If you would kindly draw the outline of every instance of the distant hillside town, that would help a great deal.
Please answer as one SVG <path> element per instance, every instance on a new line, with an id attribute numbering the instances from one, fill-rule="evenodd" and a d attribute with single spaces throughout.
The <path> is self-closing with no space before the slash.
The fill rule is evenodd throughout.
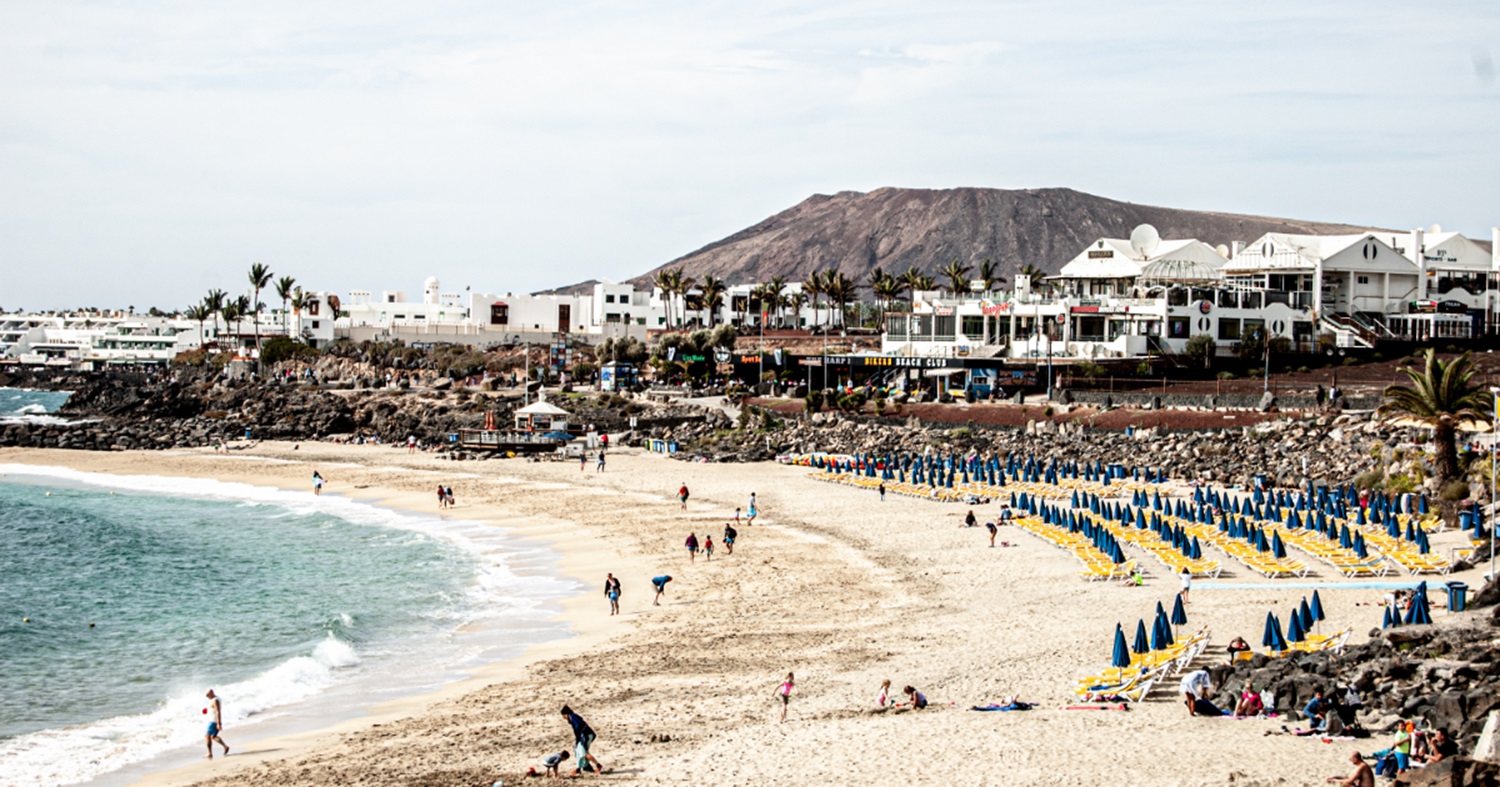
<path id="1" fill-rule="evenodd" d="M 1205 360 L 1247 351 L 1309 353 L 1336 348 L 1371 348 L 1382 342 L 1457 342 L 1500 334 L 1496 282 L 1500 272 L 1500 227 L 1487 245 L 1441 228 L 1331 235 L 1267 233 L 1245 242 L 1214 246 L 1193 238 L 1162 239 L 1152 225 L 1140 225 L 1126 238 L 1101 237 L 1089 243 L 1053 276 L 1030 264 L 1008 261 L 1015 275 L 1004 278 L 992 261 L 949 261 L 937 277 L 912 267 L 898 273 L 874 269 L 861 282 L 834 270 L 813 270 L 804 279 L 729 283 L 709 274 L 697 280 L 679 268 L 657 270 L 649 286 L 602 281 L 581 293 L 525 295 L 443 290 L 437 278 L 428 278 L 415 298 L 402 291 L 310 292 L 257 263 L 244 295 L 212 290 L 200 303 L 176 312 L 93 311 L 0 314 L 0 363 L 96 369 L 115 364 L 163 364 L 188 351 L 227 352 L 252 361 L 271 343 L 293 342 L 319 350 L 342 340 L 485 346 L 566 340 L 590 344 L 627 337 L 648 342 L 667 332 L 731 325 L 743 334 L 857 332 L 880 333 L 882 359 L 950 359 L 932 366 L 996 366 L 1181 357 Z"/>

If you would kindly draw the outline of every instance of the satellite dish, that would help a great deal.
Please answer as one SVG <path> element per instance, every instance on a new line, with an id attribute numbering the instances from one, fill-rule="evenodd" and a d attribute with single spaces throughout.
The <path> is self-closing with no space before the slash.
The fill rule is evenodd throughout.
<path id="1" fill-rule="evenodd" d="M 1157 248 L 1160 242 L 1160 236 L 1156 228 L 1149 224 L 1141 224 L 1132 231 L 1130 241 L 1132 248 L 1141 259 L 1149 258 Z"/>

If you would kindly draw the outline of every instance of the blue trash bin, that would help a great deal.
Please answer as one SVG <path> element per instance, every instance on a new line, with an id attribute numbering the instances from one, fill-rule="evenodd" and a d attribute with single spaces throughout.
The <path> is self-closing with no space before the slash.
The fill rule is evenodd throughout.
<path id="1" fill-rule="evenodd" d="M 1466 583 L 1454 581 L 1446 582 L 1448 601 L 1448 610 L 1451 612 L 1463 612 L 1466 608 L 1466 599 L 1468 587 Z"/>

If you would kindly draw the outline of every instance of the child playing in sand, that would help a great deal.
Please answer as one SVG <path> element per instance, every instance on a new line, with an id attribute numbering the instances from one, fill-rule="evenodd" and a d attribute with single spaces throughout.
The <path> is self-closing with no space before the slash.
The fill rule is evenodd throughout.
<path id="1" fill-rule="evenodd" d="M 790 698 L 796 691 L 793 673 L 789 672 L 784 680 L 776 689 L 775 696 L 779 697 L 782 706 L 781 708 L 780 721 L 785 722 Z"/>
<path id="2" fill-rule="evenodd" d="M 543 763 L 545 768 L 545 775 L 551 778 L 560 778 L 560 768 L 561 764 L 569 759 L 572 753 L 565 750 L 548 756 L 543 759 Z"/>
<path id="3" fill-rule="evenodd" d="M 912 686 L 908 685 L 902 690 L 909 698 L 909 703 L 914 710 L 927 708 L 928 701 L 924 694 L 916 689 Z M 908 703 L 898 703 L 898 706 L 903 705 Z"/>
<path id="4" fill-rule="evenodd" d="M 883 710 L 890 706 L 890 699 L 889 694 L 891 682 L 888 678 L 882 681 L 879 692 L 877 696 L 876 702 L 879 709 Z"/>

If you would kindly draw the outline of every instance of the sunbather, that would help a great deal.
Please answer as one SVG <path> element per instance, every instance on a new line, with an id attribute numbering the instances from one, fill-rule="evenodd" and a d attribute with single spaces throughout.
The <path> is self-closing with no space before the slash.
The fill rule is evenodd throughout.
<path id="1" fill-rule="evenodd" d="M 1259 693 L 1254 691 L 1252 682 L 1248 679 L 1244 684 L 1244 689 L 1234 711 L 1234 716 L 1245 717 L 1252 717 L 1257 716 L 1263 711 L 1263 705 Z"/>

